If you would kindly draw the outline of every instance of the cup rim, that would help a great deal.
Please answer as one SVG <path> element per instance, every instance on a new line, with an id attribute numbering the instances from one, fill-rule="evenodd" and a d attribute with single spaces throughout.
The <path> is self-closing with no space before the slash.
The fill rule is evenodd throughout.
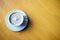
<path id="1" fill-rule="evenodd" d="M 13 25 L 10 20 L 10 18 L 12 15 L 13 14 L 16 12 L 17 14 L 16 10 L 15 12 L 11 12 L 11 14 L 9 18 L 9 22 L 14 26 L 20 26 L 23 22 L 24 21 L 23 14 L 22 16 L 20 12 L 18 13 L 21 17 L 21 20 L 19 24 Z"/>

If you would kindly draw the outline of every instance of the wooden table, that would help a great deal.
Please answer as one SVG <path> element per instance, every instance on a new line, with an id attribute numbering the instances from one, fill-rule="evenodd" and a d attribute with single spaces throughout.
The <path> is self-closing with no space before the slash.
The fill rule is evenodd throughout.
<path id="1" fill-rule="evenodd" d="M 60 0 L 0 0 L 0 40 L 60 40 Z M 20 32 L 14 32 L 8 29 L 5 22 L 6 16 L 10 10 L 14 10 L 12 9 L 20 9 L 24 11 L 25 11 L 29 18 L 29 22 L 27 28 L 24 30 Z"/>

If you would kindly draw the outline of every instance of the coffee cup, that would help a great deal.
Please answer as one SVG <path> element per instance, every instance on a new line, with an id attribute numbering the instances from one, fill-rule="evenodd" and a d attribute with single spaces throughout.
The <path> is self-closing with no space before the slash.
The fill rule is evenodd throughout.
<path id="1" fill-rule="evenodd" d="M 16 27 L 17 26 L 19 26 L 23 23 L 24 19 L 22 15 L 18 12 L 13 12 L 10 16 L 9 20 L 12 25 Z"/>

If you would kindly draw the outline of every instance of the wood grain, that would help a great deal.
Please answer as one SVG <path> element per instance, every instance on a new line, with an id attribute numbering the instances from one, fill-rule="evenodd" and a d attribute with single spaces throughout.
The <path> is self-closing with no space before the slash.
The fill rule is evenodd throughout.
<path id="1" fill-rule="evenodd" d="M 60 0 L 0 0 L 0 40 L 60 40 Z M 8 29 L 6 25 L 5 20 L 6 16 L 10 10 L 14 10 L 12 9 L 20 9 L 24 11 L 25 11 L 29 18 L 29 22 L 27 28 L 24 30 L 20 32 L 14 32 Z"/>

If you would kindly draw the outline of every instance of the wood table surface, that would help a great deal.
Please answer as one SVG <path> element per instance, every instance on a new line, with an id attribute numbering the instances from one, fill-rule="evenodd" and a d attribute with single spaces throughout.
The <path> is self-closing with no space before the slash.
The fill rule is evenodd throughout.
<path id="1" fill-rule="evenodd" d="M 0 40 L 60 40 L 60 0 L 0 0 Z M 22 30 L 24 31 L 16 32 L 12 31 L 7 28 L 5 20 L 6 18 L 6 16 L 10 10 L 14 10 L 12 9 L 17 9 L 25 11 L 25 12 L 28 16 L 29 20 L 29 22 L 26 29 Z"/>

